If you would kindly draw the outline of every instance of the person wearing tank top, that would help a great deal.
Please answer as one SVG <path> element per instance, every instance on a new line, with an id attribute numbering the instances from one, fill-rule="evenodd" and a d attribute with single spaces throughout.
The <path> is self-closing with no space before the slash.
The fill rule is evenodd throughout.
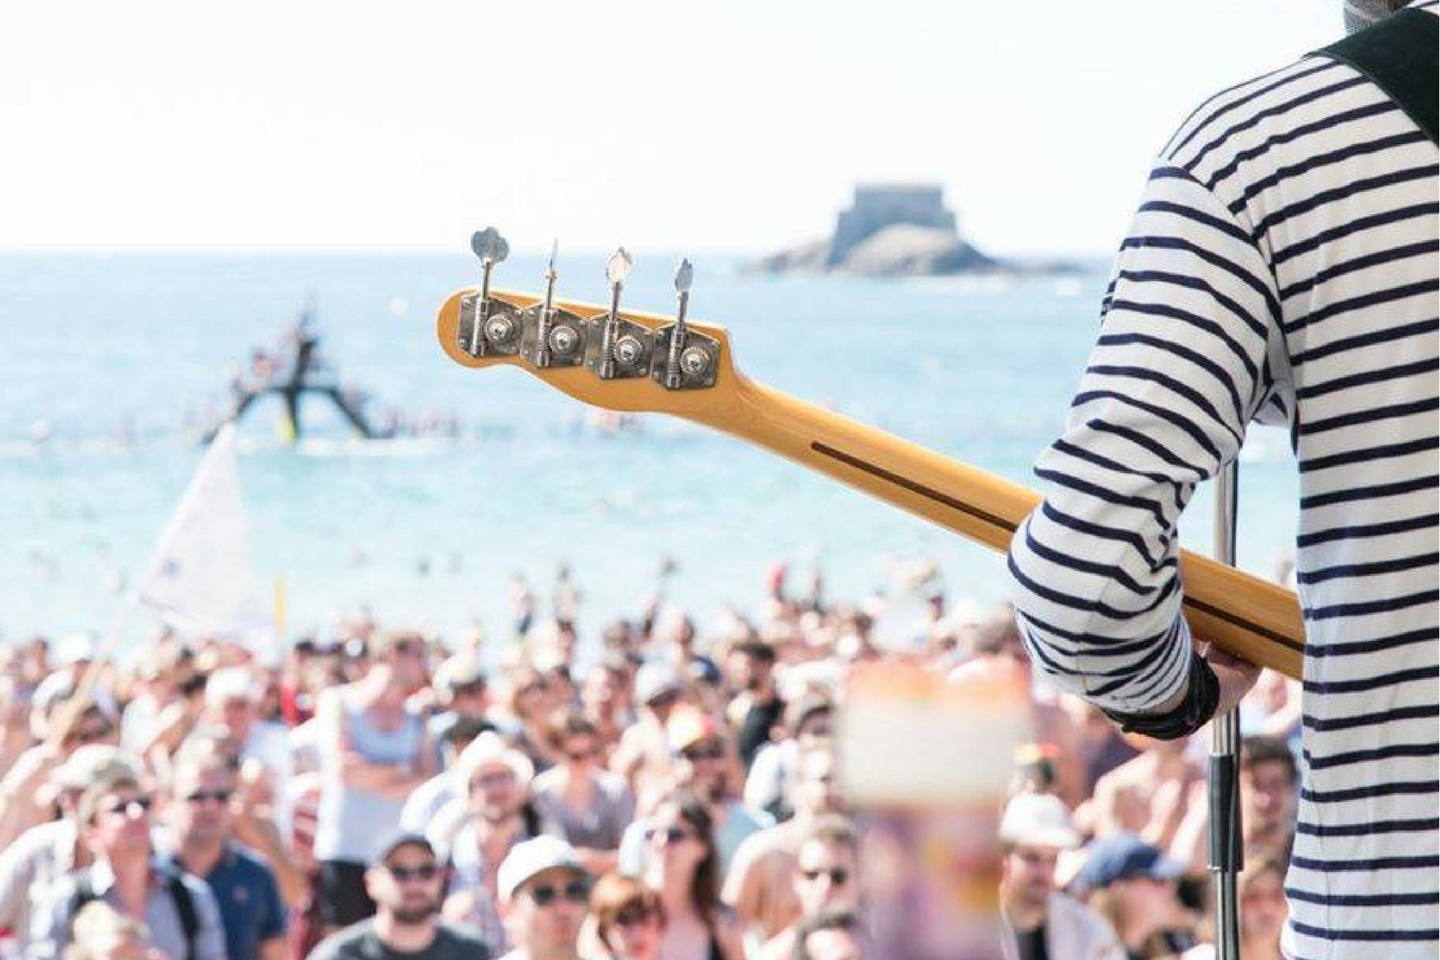
<path id="1" fill-rule="evenodd" d="M 406 796 L 432 774 L 433 756 L 422 715 L 407 705 L 407 698 L 423 685 L 427 673 L 423 640 L 412 634 L 392 634 L 372 642 L 369 669 L 357 683 L 324 693 L 317 708 L 321 726 L 321 791 L 314 847 L 321 869 L 319 900 L 326 928 L 345 927 L 373 915 L 376 907 L 364 889 L 364 870 L 376 853 L 375 846 L 396 828 Z"/>

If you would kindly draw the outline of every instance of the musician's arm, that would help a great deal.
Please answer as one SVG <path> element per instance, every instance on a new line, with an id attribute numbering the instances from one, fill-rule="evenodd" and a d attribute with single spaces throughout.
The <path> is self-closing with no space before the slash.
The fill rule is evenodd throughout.
<path id="1" fill-rule="evenodd" d="M 1267 358 L 1279 349 L 1277 302 L 1270 268 L 1247 234 L 1213 195 L 1185 173 L 1159 167 L 1117 263 L 1102 327 L 1062 437 L 1041 457 L 1036 473 L 1047 483 L 1045 501 L 1016 531 L 1009 562 L 1018 623 L 1035 665 L 1061 685 L 1114 714 L 1165 714 L 1184 703 L 1191 688 L 1191 636 L 1181 612 L 1182 592 L 1178 574 L 1178 517 L 1200 481 L 1213 477 L 1238 454 L 1246 425 L 1263 406 L 1280 405 Z"/>

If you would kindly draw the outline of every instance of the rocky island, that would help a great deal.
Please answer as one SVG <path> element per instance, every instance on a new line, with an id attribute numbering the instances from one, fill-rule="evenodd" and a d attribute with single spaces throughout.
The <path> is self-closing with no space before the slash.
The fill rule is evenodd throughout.
<path id="1" fill-rule="evenodd" d="M 751 268 L 763 272 L 832 272 L 871 276 L 926 276 L 995 271 L 1011 272 L 1018 269 L 984 254 L 958 232 L 955 214 L 944 205 L 943 188 L 937 185 L 857 185 L 852 206 L 840 212 L 832 237 L 773 254 L 754 262 Z"/>

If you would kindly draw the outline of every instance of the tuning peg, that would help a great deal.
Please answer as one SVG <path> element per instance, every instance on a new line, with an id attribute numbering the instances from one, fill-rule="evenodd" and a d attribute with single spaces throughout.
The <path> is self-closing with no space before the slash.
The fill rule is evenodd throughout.
<path id="1" fill-rule="evenodd" d="M 683 259 L 674 276 L 674 286 L 678 296 L 677 317 L 676 322 L 671 332 L 665 370 L 664 384 L 667 389 L 678 389 L 682 382 L 681 365 L 687 337 L 686 318 L 688 307 L 689 294 L 693 281 L 693 267 L 689 259 Z"/>
<path id="2" fill-rule="evenodd" d="M 537 367 L 545 368 L 551 366 L 551 326 L 555 314 L 553 300 L 555 285 L 558 276 L 555 263 L 558 252 L 558 237 L 552 241 L 552 246 L 545 274 L 546 286 L 544 299 L 536 318 L 536 335 L 533 360 Z"/>
<path id="3" fill-rule="evenodd" d="M 633 258 L 622 245 L 613 253 L 607 262 L 606 271 L 607 280 L 613 288 L 622 284 L 628 277 L 633 267 Z"/>
<path id="4" fill-rule="evenodd" d="M 597 372 L 602 379 L 615 378 L 617 361 L 625 362 L 628 367 L 639 359 L 642 347 L 634 336 L 616 337 L 620 326 L 619 303 L 622 288 L 632 269 L 634 260 L 622 245 L 609 258 L 606 265 L 606 278 L 611 287 L 611 303 L 609 312 L 604 321 L 600 345 L 600 355 Z"/>
<path id="5" fill-rule="evenodd" d="M 463 324 L 459 336 L 459 348 L 474 357 L 483 357 L 490 351 L 487 343 L 507 349 L 516 329 L 514 319 L 504 311 L 492 311 L 492 302 L 489 294 L 491 277 L 494 266 L 508 258 L 509 244 L 492 225 L 471 235 L 471 249 L 481 261 L 482 275 L 481 288 L 478 294 L 470 298 L 468 306 L 462 302 L 462 319 L 468 314 L 468 324 Z"/>

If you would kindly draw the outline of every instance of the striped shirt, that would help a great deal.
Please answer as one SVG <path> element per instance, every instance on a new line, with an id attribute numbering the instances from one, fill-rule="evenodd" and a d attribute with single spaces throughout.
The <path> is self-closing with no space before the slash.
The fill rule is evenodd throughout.
<path id="1" fill-rule="evenodd" d="M 1165 701 L 1187 682 L 1190 636 L 1180 613 L 1176 520 L 1196 487 L 1236 457 L 1249 421 L 1287 425 L 1301 476 L 1296 575 L 1308 633 L 1304 664 L 1303 779 L 1293 857 L 1286 884 L 1291 909 L 1284 950 L 1300 960 L 1436 957 L 1440 907 L 1440 491 L 1437 485 L 1440 212 L 1436 146 L 1380 89 L 1347 65 L 1315 56 L 1212 97 L 1181 126 L 1154 168 L 1103 305 L 1103 324 L 1063 436 L 1042 455 L 1035 472 L 1046 484 L 1046 499 L 1017 531 L 1009 556 L 1013 599 L 1026 644 L 1036 665 L 1061 685 L 1106 708 L 1140 713 Z M 1435 0 L 1413 5 L 1435 16 Z"/>

